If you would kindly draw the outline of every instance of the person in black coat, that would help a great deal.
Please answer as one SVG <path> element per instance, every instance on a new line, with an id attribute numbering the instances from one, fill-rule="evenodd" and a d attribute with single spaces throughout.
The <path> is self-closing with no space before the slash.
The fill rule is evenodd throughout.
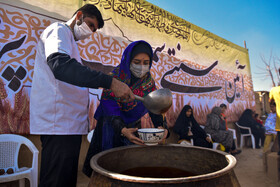
<path id="1" fill-rule="evenodd" d="M 255 113 L 250 109 L 246 109 L 242 114 L 240 118 L 239 119 L 238 123 L 240 126 L 249 127 L 251 128 L 251 131 L 254 136 L 256 145 L 256 148 L 260 149 L 260 140 L 262 141 L 262 145 L 263 144 L 265 136 L 265 132 L 263 126 L 254 119 L 254 115 Z M 248 133 L 248 130 L 244 129 L 240 129 L 241 133 Z"/>
<path id="2" fill-rule="evenodd" d="M 207 136 L 207 135 L 203 129 L 202 129 L 193 116 L 193 111 L 190 105 L 185 105 L 179 115 L 177 119 L 173 131 L 179 135 L 179 141 L 184 140 L 190 141 L 192 138 L 195 146 L 199 146 L 208 148 L 212 148 L 211 138 Z"/>

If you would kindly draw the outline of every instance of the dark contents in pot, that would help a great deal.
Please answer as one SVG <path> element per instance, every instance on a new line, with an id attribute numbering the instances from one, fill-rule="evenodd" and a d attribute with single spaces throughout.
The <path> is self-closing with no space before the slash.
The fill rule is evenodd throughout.
<path id="1" fill-rule="evenodd" d="M 196 174 L 183 170 L 175 168 L 167 167 L 135 167 L 137 168 L 132 168 L 124 171 L 120 173 L 123 174 L 133 176 L 141 177 L 160 178 L 173 178 L 184 177 L 195 176 Z"/>

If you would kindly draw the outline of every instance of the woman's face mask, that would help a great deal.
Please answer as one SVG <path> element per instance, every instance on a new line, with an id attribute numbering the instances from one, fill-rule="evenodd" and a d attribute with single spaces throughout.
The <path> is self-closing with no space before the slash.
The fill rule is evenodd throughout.
<path id="1" fill-rule="evenodd" d="M 138 78 L 141 78 L 145 76 L 147 72 L 148 74 L 149 70 L 149 65 L 142 65 L 131 63 L 130 66 L 130 70 L 133 75 Z"/>
<path id="2" fill-rule="evenodd" d="M 145 76 L 150 70 L 150 57 L 145 53 L 139 53 L 133 58 L 130 64 L 130 70 L 133 75 L 138 78 L 141 78 Z"/>
<path id="3" fill-rule="evenodd" d="M 83 20 L 83 14 L 82 16 L 82 24 L 78 25 L 77 22 L 80 20 L 77 20 L 74 26 L 74 33 L 77 40 L 82 40 L 88 37 L 93 33 L 91 29 L 88 26 Z"/>

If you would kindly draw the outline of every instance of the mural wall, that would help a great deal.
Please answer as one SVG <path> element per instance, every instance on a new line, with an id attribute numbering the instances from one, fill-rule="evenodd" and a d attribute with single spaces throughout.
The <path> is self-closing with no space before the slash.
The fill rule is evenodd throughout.
<path id="1" fill-rule="evenodd" d="M 248 53 L 247 49 L 238 46 L 157 7 L 143 0 L 132 1 L 116 0 L 112 1 L 93 0 L 82 2 L 95 4 L 101 11 L 106 24 L 103 29 L 93 34 L 90 38 L 79 42 L 79 47 L 82 60 L 84 64 L 94 69 L 108 73 L 119 64 L 124 49 L 130 42 L 141 39 L 149 42 L 154 50 L 154 60 L 152 68 L 152 75 L 155 79 L 157 88 L 170 88 L 173 94 L 173 106 L 166 114 L 168 125 L 172 127 L 183 106 L 187 103 L 193 107 L 195 117 L 199 123 L 204 124 L 207 116 L 213 107 L 225 103 L 228 107 L 227 113 L 228 121 L 236 121 L 246 107 L 254 109 L 255 105 Z M 10 133 L 29 134 L 29 95 L 32 84 L 32 79 L 37 40 L 44 29 L 53 22 L 67 20 L 61 20 L 29 10 L 3 3 L 0 3 L 0 102 L 0 133 Z M 91 89 L 90 94 L 91 101 L 89 114 L 91 123 L 90 129 L 95 128 L 94 112 L 99 103 L 101 90 Z M 148 116 L 144 116 L 141 124 L 145 127 L 152 125 Z"/>

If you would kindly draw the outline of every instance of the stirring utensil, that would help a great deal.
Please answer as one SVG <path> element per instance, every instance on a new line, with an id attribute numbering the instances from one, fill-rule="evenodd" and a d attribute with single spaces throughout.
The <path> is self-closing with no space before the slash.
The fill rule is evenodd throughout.
<path id="1" fill-rule="evenodd" d="M 162 114 L 168 111 L 172 104 L 172 94 L 170 90 L 166 88 L 162 88 L 164 89 L 159 89 L 152 92 L 147 95 L 148 96 L 142 97 L 135 95 L 135 97 L 136 99 L 142 101 L 145 107 L 151 112 L 155 114 Z"/>

